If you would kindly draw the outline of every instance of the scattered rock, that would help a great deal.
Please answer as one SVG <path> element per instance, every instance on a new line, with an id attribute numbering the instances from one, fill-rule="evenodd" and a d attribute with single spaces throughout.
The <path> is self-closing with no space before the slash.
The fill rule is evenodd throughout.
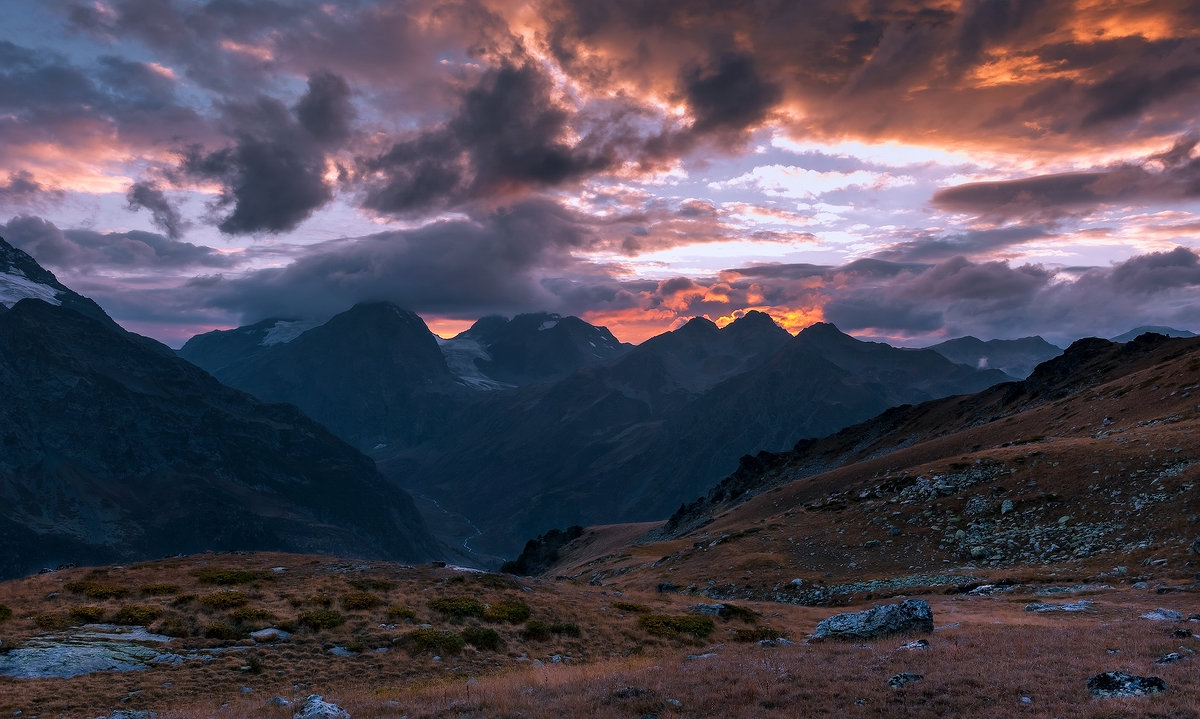
<path id="1" fill-rule="evenodd" d="M 285 640 L 290 638 L 293 634 L 277 628 L 272 627 L 249 633 L 250 637 L 256 641 L 263 642 L 267 642 L 279 640 Z"/>
<path id="2" fill-rule="evenodd" d="M 899 649 L 916 651 L 925 650 L 930 647 L 930 643 L 924 639 L 918 639 L 900 646 Z"/>
<path id="3" fill-rule="evenodd" d="M 282 697 L 276 696 L 267 700 L 266 703 L 268 706 L 285 707 L 290 706 L 292 702 Z"/>
<path id="4" fill-rule="evenodd" d="M 1104 698 L 1134 697 L 1160 693 L 1167 690 L 1167 684 L 1159 677 L 1143 677 L 1131 675 L 1121 672 L 1106 672 L 1087 679 L 1087 688 L 1093 697 Z"/>
<path id="5" fill-rule="evenodd" d="M 717 616 L 725 609 L 725 605 L 720 603 L 714 604 L 707 604 L 701 603 L 691 607 L 691 612 Z"/>
<path id="6" fill-rule="evenodd" d="M 1079 612 L 1090 611 L 1093 607 L 1094 603 L 1089 600 L 1081 600 L 1074 602 L 1059 603 L 1041 602 L 1036 602 L 1025 605 L 1025 611 L 1044 613 L 1051 612 Z"/>
<path id="7" fill-rule="evenodd" d="M 914 598 L 897 604 L 878 605 L 868 610 L 854 613 L 845 613 L 832 616 L 821 621 L 812 635 L 813 639 L 839 638 L 854 639 L 868 639 L 913 632 L 933 632 L 933 613 L 926 601 Z"/>
<path id="8" fill-rule="evenodd" d="M 116 710 L 107 715 L 106 719 L 154 719 L 159 715 L 155 712 L 142 710 Z"/>
<path id="9" fill-rule="evenodd" d="M 663 593 L 678 592 L 678 586 L 669 582 L 662 582 L 657 585 L 657 590 L 659 593 Z"/>
<path id="10" fill-rule="evenodd" d="M 1015 507 L 1013 501 L 1010 499 L 1006 499 L 1002 502 L 1000 511 L 1001 515 L 1005 515 L 1013 511 Z"/>
<path id="11" fill-rule="evenodd" d="M 903 673 L 899 673 L 891 677 L 886 683 L 893 689 L 898 689 L 908 683 L 918 681 L 924 679 L 923 675 L 905 672 Z"/>
<path id="12" fill-rule="evenodd" d="M 700 654 L 691 654 L 687 656 L 687 660 L 691 661 L 694 660 L 699 660 L 715 658 L 719 655 L 713 651 L 708 653 Z"/>
<path id="13" fill-rule="evenodd" d="M 350 719 L 350 714 L 337 705 L 324 701 L 322 696 L 314 694 L 308 696 L 302 708 L 293 715 L 293 719 Z"/>
<path id="14" fill-rule="evenodd" d="M 1171 652 L 1156 660 L 1155 659 L 1155 664 L 1163 665 L 1177 662 L 1186 659 L 1187 656 L 1178 652 Z"/>
<path id="15" fill-rule="evenodd" d="M 1183 621 L 1183 615 L 1179 612 L 1163 608 L 1158 608 L 1139 616 L 1140 618 L 1158 621 Z"/>
<path id="16" fill-rule="evenodd" d="M 795 643 L 783 637 L 778 637 L 773 639 L 764 639 L 759 641 L 758 644 L 761 647 L 768 647 L 793 646 Z"/>

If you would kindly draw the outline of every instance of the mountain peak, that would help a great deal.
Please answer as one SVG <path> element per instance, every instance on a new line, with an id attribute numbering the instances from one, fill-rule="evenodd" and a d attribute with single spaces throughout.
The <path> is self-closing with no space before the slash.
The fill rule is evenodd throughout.
<path id="1" fill-rule="evenodd" d="M 796 336 L 808 339 L 837 338 L 853 339 L 851 336 L 844 333 L 837 328 L 834 324 L 825 322 L 816 322 L 800 331 Z"/>
<path id="2" fill-rule="evenodd" d="M 686 323 L 675 330 L 675 332 L 684 333 L 715 333 L 720 330 L 715 323 L 707 318 L 702 316 L 695 316 L 687 321 Z"/>

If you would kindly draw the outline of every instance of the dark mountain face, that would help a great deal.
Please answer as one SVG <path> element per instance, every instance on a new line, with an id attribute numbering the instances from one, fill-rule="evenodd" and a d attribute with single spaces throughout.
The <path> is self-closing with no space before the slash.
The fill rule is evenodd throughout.
<path id="1" fill-rule="evenodd" d="M 969 336 L 943 342 L 927 348 L 940 354 L 953 362 L 981 369 L 997 369 L 1016 378 L 1026 378 L 1037 365 L 1061 354 L 1063 350 L 1039 337 L 1029 337 L 1012 340 L 993 340 L 985 341 Z"/>
<path id="2" fill-rule="evenodd" d="M 765 449 L 784 449 L 802 437 L 822 435 L 872 416 L 895 404 L 972 391 L 1010 378 L 997 371 L 983 373 L 952 363 L 934 352 L 917 352 L 854 340 L 827 324 L 793 338 L 764 316 L 745 318 L 721 330 L 705 320 L 694 320 L 682 328 L 644 343 L 610 364 L 582 370 L 556 383 L 496 394 L 461 420 L 455 431 L 434 442 L 425 457 L 414 451 L 382 460 L 382 468 L 406 466 L 405 476 L 421 479 L 417 490 L 472 518 L 482 534 L 470 541 L 473 548 L 501 554 L 549 526 L 646 520 L 664 517 L 687 498 L 696 496 L 737 466 L 739 456 Z"/>
<path id="3" fill-rule="evenodd" d="M 593 326 L 575 317 L 562 317 L 556 314 L 534 313 L 519 315 L 510 320 L 497 316 L 485 317 L 474 324 L 471 328 L 452 339 L 441 343 L 444 353 L 471 352 L 470 365 L 463 364 L 463 373 L 468 375 L 481 374 L 499 385 L 518 386 L 562 378 L 581 368 L 598 365 L 627 352 L 631 346 L 619 342 L 606 328 Z"/>
<path id="4" fill-rule="evenodd" d="M 261 339 L 256 348 L 219 367 L 219 360 L 205 367 L 226 384 L 267 401 L 292 403 L 355 445 L 364 448 L 396 442 L 406 444 L 421 442 L 443 425 L 455 395 L 466 391 L 449 369 L 436 340 L 419 316 L 388 303 L 363 303 L 289 340 L 263 345 Z M 260 335 L 269 342 L 270 331 L 278 332 L 279 322 L 265 329 L 259 324 L 232 338 L 220 336 L 221 351 L 188 352 L 194 359 L 207 360 L 236 352 L 236 343 L 229 340 Z"/>
<path id="5" fill-rule="evenodd" d="M 191 337 L 178 352 L 180 356 L 212 373 L 222 370 L 237 361 L 258 353 L 272 346 L 290 341 L 320 323 L 275 319 L 268 319 L 251 325 L 230 330 L 217 330 Z"/>
<path id="6" fill-rule="evenodd" d="M 371 461 L 290 406 L 266 404 L 222 385 L 202 370 L 115 325 L 39 299 L 22 299 L 0 315 L 0 480 L 0 536 L 7 551 L 0 559 L 0 576 L 14 576 L 63 562 L 88 563 L 127 561 L 171 553 L 233 548 L 335 553 L 422 561 L 440 553 L 409 497 L 377 472 Z"/>

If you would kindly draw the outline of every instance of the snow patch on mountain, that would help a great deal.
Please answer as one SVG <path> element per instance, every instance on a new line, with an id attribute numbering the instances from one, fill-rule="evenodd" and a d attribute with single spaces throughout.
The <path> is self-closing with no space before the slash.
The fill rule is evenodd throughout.
<path id="1" fill-rule="evenodd" d="M 60 290 L 28 279 L 23 272 L 16 268 L 12 268 L 0 273 L 0 304 L 10 307 L 22 299 L 31 298 L 40 299 L 54 305 L 62 305 L 61 301 L 58 297 Z"/>
<path id="2" fill-rule="evenodd" d="M 557 326 L 560 321 L 556 319 L 554 320 L 549 320 L 542 322 L 538 328 L 538 331 L 543 331 L 551 329 Z"/>
<path id="3" fill-rule="evenodd" d="M 445 339 L 435 336 L 450 371 L 466 386 L 481 391 L 488 391 L 511 388 L 515 385 L 499 382 L 484 375 L 475 363 L 477 358 L 488 362 L 492 359 L 487 350 L 476 340 L 461 336 L 450 339 Z"/>
<path id="4" fill-rule="evenodd" d="M 309 330 L 321 325 L 321 321 L 279 321 L 268 330 L 260 343 L 263 347 L 290 342 Z"/>

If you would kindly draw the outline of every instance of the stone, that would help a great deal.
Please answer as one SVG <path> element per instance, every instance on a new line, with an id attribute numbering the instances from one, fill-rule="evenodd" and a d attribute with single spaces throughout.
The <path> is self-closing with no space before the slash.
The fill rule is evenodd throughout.
<path id="1" fill-rule="evenodd" d="M 1200 555 L 1200 537 L 1198 537 L 1192 541 L 1189 547 L 1189 551 L 1193 554 Z"/>
<path id="2" fill-rule="evenodd" d="M 813 639 L 841 638 L 850 639 L 868 639 L 913 632 L 933 632 L 933 613 L 926 601 L 918 599 L 911 599 L 897 604 L 881 605 L 859 612 L 834 615 L 821 621 L 812 635 Z"/>
<path id="3" fill-rule="evenodd" d="M 155 719 L 158 715 L 156 712 L 144 710 L 115 710 L 105 717 L 105 719 Z"/>
<path id="4" fill-rule="evenodd" d="M 1171 652 L 1156 660 L 1155 659 L 1155 664 L 1163 665 L 1177 662 L 1186 659 L 1187 655 L 1177 652 Z"/>
<path id="5" fill-rule="evenodd" d="M 1015 507 L 1013 501 L 1010 499 L 1006 499 L 1002 502 L 1000 511 L 1003 516 L 1013 511 Z"/>
<path id="6" fill-rule="evenodd" d="M 924 639 L 918 639 L 900 646 L 899 648 L 903 650 L 917 651 L 929 649 L 930 645 L 929 641 Z"/>
<path id="7" fill-rule="evenodd" d="M 720 603 L 712 604 L 707 604 L 701 603 L 691 607 L 691 611 L 695 613 L 718 616 L 725 610 L 725 605 Z"/>
<path id="8" fill-rule="evenodd" d="M 1093 607 L 1094 603 L 1089 600 L 1080 600 L 1075 602 L 1060 603 L 1040 602 L 1029 603 L 1025 607 L 1025 611 L 1042 613 L 1053 612 L 1077 612 L 1090 611 Z"/>
<path id="9" fill-rule="evenodd" d="M 285 640 L 291 637 L 292 633 L 276 628 L 272 627 L 249 633 L 250 637 L 256 641 L 261 642 L 267 642 L 279 640 Z"/>
<path id="10" fill-rule="evenodd" d="M 268 706 L 285 707 L 290 706 L 292 702 L 282 697 L 276 696 L 267 700 L 266 703 Z"/>
<path id="11" fill-rule="evenodd" d="M 892 689 L 898 689 L 906 684 L 924 679 L 924 676 L 919 674 L 904 672 L 893 676 L 886 682 Z"/>
<path id="12" fill-rule="evenodd" d="M 1165 692 L 1168 688 L 1165 682 L 1159 677 L 1143 677 L 1127 674 L 1123 672 L 1107 672 L 1090 677 L 1087 681 L 1087 688 L 1093 697 L 1102 698 L 1112 698 L 1135 697 Z"/>
<path id="13" fill-rule="evenodd" d="M 1140 618 L 1158 621 L 1182 621 L 1184 617 L 1180 612 L 1163 608 L 1158 608 L 1139 616 Z"/>
<path id="14" fill-rule="evenodd" d="M 322 696 L 314 694 L 308 696 L 300 710 L 294 713 L 293 719 L 350 719 L 350 714 L 337 705 L 324 701 Z"/>
<path id="15" fill-rule="evenodd" d="M 984 559 L 988 557 L 989 553 L 985 547 L 981 546 L 975 546 L 970 549 L 970 555 L 972 559 Z"/>

